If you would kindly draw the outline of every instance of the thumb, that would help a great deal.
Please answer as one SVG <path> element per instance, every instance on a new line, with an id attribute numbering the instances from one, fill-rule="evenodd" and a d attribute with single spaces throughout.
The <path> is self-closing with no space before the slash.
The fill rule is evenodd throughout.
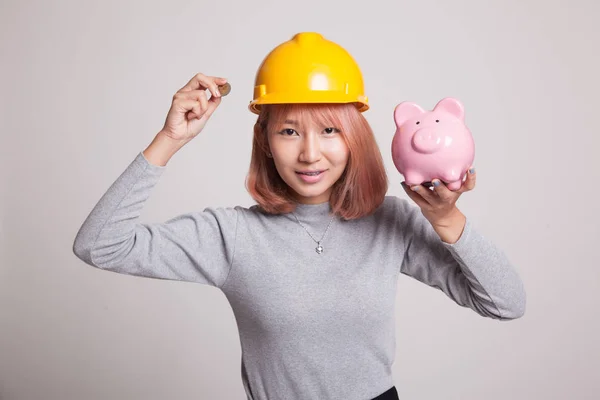
<path id="1" fill-rule="evenodd" d="M 210 117 L 218 107 L 223 99 L 220 97 L 211 96 L 207 103 L 207 109 L 204 115 L 206 119 L 210 118 Z"/>

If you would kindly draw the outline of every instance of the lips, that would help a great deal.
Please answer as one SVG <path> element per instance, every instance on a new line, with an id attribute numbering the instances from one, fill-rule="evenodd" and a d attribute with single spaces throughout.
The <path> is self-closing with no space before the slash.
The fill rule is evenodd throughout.
<path id="1" fill-rule="evenodd" d="M 296 173 L 300 179 L 306 183 L 312 184 L 321 181 L 323 177 L 326 170 L 311 171 L 307 170 L 305 171 L 296 171 Z"/>
<path id="2" fill-rule="evenodd" d="M 323 170 L 316 170 L 314 171 L 296 171 L 296 173 L 309 176 L 316 176 L 323 172 Z"/>

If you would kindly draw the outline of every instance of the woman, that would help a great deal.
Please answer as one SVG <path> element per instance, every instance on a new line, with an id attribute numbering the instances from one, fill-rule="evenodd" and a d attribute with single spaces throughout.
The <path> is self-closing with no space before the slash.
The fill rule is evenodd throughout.
<path id="1" fill-rule="evenodd" d="M 222 101 L 219 88 L 227 79 L 197 74 L 175 95 L 163 128 L 105 193 L 81 227 L 74 242 L 74 254 L 90 265 L 124 274 L 201 283 L 221 288 L 232 307 L 239 330 L 242 352 L 242 380 L 249 399 L 398 399 L 391 371 L 395 353 L 394 308 L 398 275 L 403 273 L 440 290 L 457 303 L 491 319 L 510 320 L 524 315 L 525 293 L 519 275 L 501 251 L 479 234 L 455 205 L 459 196 L 475 187 L 475 175 L 472 169 L 459 190 L 451 191 L 437 179 L 431 189 L 425 186 L 403 187 L 418 208 L 403 199 L 386 195 L 387 181 L 379 148 L 362 112 L 368 109 L 360 69 L 345 49 L 315 33 L 301 33 L 271 51 L 258 70 L 251 111 L 257 114 L 247 188 L 258 204 L 251 207 L 212 208 L 180 215 L 160 224 L 141 224 L 138 216 L 171 157 L 198 134 Z"/>

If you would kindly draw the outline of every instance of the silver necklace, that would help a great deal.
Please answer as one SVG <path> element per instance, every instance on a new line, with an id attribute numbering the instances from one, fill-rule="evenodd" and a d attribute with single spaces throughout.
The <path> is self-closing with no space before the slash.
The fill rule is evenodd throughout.
<path id="1" fill-rule="evenodd" d="M 317 247 L 315 249 L 318 254 L 322 254 L 324 250 L 323 246 L 321 244 L 332 222 L 335 217 L 335 213 L 332 217 L 327 227 L 320 240 L 316 240 L 304 225 L 300 222 L 298 218 L 294 212 L 292 212 L 295 218 L 298 223 L 307 233 L 311 238 L 311 239 L 317 243 Z"/>

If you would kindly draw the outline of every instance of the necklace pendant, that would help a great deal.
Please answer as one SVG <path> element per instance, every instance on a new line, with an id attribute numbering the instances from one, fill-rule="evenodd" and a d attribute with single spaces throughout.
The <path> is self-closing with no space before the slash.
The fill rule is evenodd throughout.
<path id="1" fill-rule="evenodd" d="M 316 246 L 316 251 L 318 254 L 322 254 L 324 249 L 323 248 L 319 243 L 317 247 Z"/>

